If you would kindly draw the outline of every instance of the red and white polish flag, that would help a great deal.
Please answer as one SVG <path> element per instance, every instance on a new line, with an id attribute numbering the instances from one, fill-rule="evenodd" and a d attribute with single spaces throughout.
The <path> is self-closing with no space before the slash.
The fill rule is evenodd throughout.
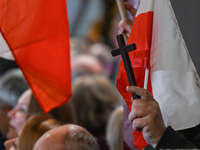
<path id="1" fill-rule="evenodd" d="M 183 38 L 176 18 L 170 0 L 141 0 L 127 44 L 136 43 L 137 50 L 129 53 L 129 55 L 136 79 L 138 86 L 143 87 L 145 74 L 145 68 L 149 68 L 150 72 L 148 85 L 147 89 L 151 92 L 160 105 L 165 125 L 167 126 L 171 126 L 176 130 L 184 129 L 196 126 L 200 123 L 200 109 L 197 108 L 200 106 L 200 81 L 195 68 L 191 59 L 186 45 Z M 117 83 L 118 89 L 124 98 L 130 110 L 131 110 L 131 95 L 126 90 L 126 86 L 129 85 L 123 63 L 121 63 L 118 74 Z M 145 148 L 146 144 L 141 136 L 141 133 L 134 132 L 134 142 L 139 149 Z"/>

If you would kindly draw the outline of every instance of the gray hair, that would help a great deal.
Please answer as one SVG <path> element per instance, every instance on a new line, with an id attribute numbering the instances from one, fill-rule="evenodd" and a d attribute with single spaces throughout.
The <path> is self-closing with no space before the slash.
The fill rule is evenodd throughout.
<path id="1" fill-rule="evenodd" d="M 7 71 L 0 77 L 0 109 L 2 109 L 5 105 L 9 105 L 12 108 L 16 106 L 19 98 L 23 92 L 29 88 L 29 87 L 20 69 L 11 69 Z"/>

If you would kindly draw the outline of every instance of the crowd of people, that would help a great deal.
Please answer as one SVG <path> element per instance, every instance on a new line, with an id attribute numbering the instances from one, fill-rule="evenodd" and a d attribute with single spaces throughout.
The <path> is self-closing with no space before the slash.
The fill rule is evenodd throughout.
<path id="1" fill-rule="evenodd" d="M 28 149 L 29 150 L 35 149 L 37 150 L 49 147 L 62 150 L 64 146 L 68 149 L 83 149 L 92 150 L 109 149 L 106 138 L 107 132 L 107 124 L 111 114 L 121 103 L 119 94 L 109 78 L 102 74 L 90 73 L 78 76 L 73 82 L 73 94 L 70 100 L 63 105 L 54 109 L 47 113 L 43 112 L 22 74 L 20 69 L 13 69 L 5 73 L 6 77 L 5 79 L 3 74 L 0 82 L 1 94 L 0 92 L 1 108 L 1 112 L 6 111 L 1 113 L 1 128 L 2 137 L 8 140 L 4 143 L 7 150 L 15 149 L 22 150 Z M 34 148 L 35 143 L 37 143 L 36 147 Z M 123 122 L 120 122 L 122 127 Z M 50 140 L 48 135 L 51 135 Z M 43 137 L 39 141 L 40 137 Z M 122 128 L 120 128 L 121 132 Z M 51 130 L 51 132 L 47 131 Z"/>
<path id="2" fill-rule="evenodd" d="M 123 147 L 123 139 L 122 128 L 123 124 L 122 119 L 123 110 L 121 106 L 120 113 L 121 119 L 117 121 L 109 118 L 114 118 L 110 115 L 115 112 L 118 107 L 122 105 L 122 99 L 115 86 L 115 81 L 119 59 L 112 58 L 110 52 L 113 47 L 104 41 L 106 41 L 103 36 L 109 36 L 104 34 L 101 39 L 102 40 L 92 41 L 88 38 L 88 42 L 81 40 L 76 37 L 71 37 L 71 68 L 72 80 L 73 94 L 69 101 L 61 106 L 54 109 L 47 113 L 44 113 L 32 92 L 19 68 L 13 69 L 9 69 L 9 71 L 4 71 L 0 77 L 0 111 L 1 119 L 0 123 L 1 143 L 1 149 L 14 150 L 12 149 L 25 150 L 37 150 L 54 149 L 61 150 L 66 149 L 81 150 L 114 150 L 116 146 L 112 146 L 117 144 L 121 150 Z M 118 124 L 116 129 L 120 130 L 119 134 L 115 134 L 110 129 L 114 123 Z M 116 6 L 112 5 L 115 11 L 111 13 L 110 18 L 116 14 Z M 99 30 L 94 25 L 94 30 Z M 103 21 L 104 26 L 107 24 Z M 89 38 L 90 33 L 88 35 Z"/>
<path id="3" fill-rule="evenodd" d="M 116 46 L 115 37 L 112 35 L 117 35 L 118 30 L 126 36 L 125 32 L 129 32 L 132 25 L 132 21 L 120 21 L 120 19 L 116 4 L 114 2 L 107 11 L 105 17 L 95 24 L 88 34 L 88 41 L 83 41 L 77 38 L 71 37 L 71 66 L 73 94 L 69 101 L 61 106 L 54 109 L 47 113 L 43 112 L 21 72 L 19 68 L 6 70 L 0 77 L 0 149 L 13 150 L 75 150 L 124 150 L 123 131 L 123 100 L 115 86 L 116 76 L 120 58 L 112 58 L 110 52 Z M 156 149 L 192 148 L 197 148 L 194 144 L 189 141 L 183 135 L 164 125 L 161 112 L 157 102 L 147 90 L 138 87 L 130 86 L 126 90 L 132 93 L 136 93 L 141 96 L 141 100 L 134 100 L 131 111 L 128 118 L 130 120 L 133 129 L 142 132 L 146 142 Z M 130 4 L 126 3 L 126 8 L 134 17 L 136 10 Z M 3 149 L 3 142 L 5 146 Z"/>

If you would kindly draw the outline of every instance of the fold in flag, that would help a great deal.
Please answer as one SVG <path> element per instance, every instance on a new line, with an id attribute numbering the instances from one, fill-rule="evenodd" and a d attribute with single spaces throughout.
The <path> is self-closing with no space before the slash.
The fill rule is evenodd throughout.
<path id="1" fill-rule="evenodd" d="M 69 38 L 69 33 L 66 0 L 19 0 L 0 0 L 0 43 L 2 47 L 0 51 L 4 54 L 10 50 L 12 53 L 16 62 L 23 73 L 34 95 L 38 101 L 44 112 L 47 112 L 54 108 L 66 103 L 71 96 L 72 92 L 71 87 L 71 74 L 70 61 Z"/>
<path id="2" fill-rule="evenodd" d="M 147 90 L 152 93 L 154 97 L 158 102 L 160 106 L 164 121 L 166 126 L 171 126 L 176 130 L 184 129 L 196 126 L 200 123 L 200 109 L 197 108 L 200 104 L 200 84 L 198 75 L 191 59 L 177 22 L 176 18 L 169 0 L 141 0 L 127 44 L 136 43 L 137 49 L 136 51 L 129 52 L 129 55 L 131 62 L 138 86 L 143 87 L 145 74 L 145 68 L 149 67 L 150 72 Z M 121 62 L 118 74 L 117 83 L 117 87 L 124 98 L 130 110 L 132 105 L 131 98 L 132 95 L 126 91 L 126 86 L 129 85 L 125 70 L 122 62 Z M 134 131 L 134 144 L 140 149 L 144 148 L 147 143 L 145 143 L 141 133 Z"/>

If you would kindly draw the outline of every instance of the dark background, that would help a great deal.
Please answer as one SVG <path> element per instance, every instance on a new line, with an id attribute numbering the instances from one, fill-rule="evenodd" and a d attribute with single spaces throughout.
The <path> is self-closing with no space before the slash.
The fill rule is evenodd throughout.
<path id="1" fill-rule="evenodd" d="M 187 46 L 191 57 L 198 73 L 199 76 L 200 74 L 200 0 L 171 0 L 171 3 L 178 21 L 182 34 Z"/>

